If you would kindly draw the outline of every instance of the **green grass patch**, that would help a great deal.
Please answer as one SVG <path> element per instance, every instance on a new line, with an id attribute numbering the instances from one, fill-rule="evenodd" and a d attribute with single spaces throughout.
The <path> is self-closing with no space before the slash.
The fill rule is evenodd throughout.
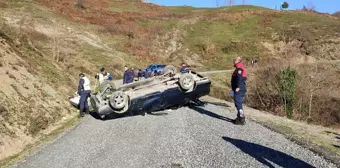
<path id="1" fill-rule="evenodd" d="M 269 9 L 264 7 L 249 5 L 235 5 L 233 6 L 224 6 L 216 8 L 196 8 L 189 6 L 175 6 L 167 7 L 167 10 L 168 8 L 170 12 L 186 14 L 191 13 L 199 13 L 197 12 L 205 13 L 209 13 L 228 12 L 239 12 L 251 10 L 271 10 Z"/>
<path id="2" fill-rule="evenodd" d="M 269 8 L 261 7 L 262 6 L 246 5 L 233 5 L 235 6 L 230 6 L 217 8 L 217 10 L 229 12 L 239 12 L 251 10 L 251 11 L 262 10 L 270 10 Z"/>
<path id="3" fill-rule="evenodd" d="M 211 67 L 214 69 L 225 69 L 230 67 L 232 59 L 236 57 L 236 56 L 240 56 L 244 58 L 251 57 L 255 55 L 259 55 L 260 51 L 258 43 L 262 38 L 258 32 L 263 28 L 257 22 L 261 20 L 261 16 L 253 16 L 249 17 L 242 21 L 234 23 L 231 23 L 219 20 L 209 21 L 201 21 L 191 26 L 188 26 L 186 29 L 190 38 L 186 38 L 186 45 L 188 45 L 191 50 L 202 54 L 207 56 L 205 64 L 206 64 L 206 67 Z M 210 48 L 214 49 L 213 54 L 206 50 Z M 213 57 L 213 59 L 209 58 Z"/>

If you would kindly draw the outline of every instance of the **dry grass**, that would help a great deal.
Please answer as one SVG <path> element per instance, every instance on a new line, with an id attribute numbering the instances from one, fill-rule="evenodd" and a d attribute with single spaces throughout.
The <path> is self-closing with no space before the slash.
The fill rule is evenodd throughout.
<path id="1" fill-rule="evenodd" d="M 236 56 L 242 56 L 245 62 L 249 63 L 251 58 L 259 57 L 262 68 L 249 73 L 249 91 L 246 101 L 248 105 L 280 115 L 285 115 L 280 97 L 275 87 L 275 73 L 283 66 L 276 66 L 273 61 L 308 56 L 316 59 L 339 59 L 339 20 L 329 16 L 312 12 L 291 11 L 279 12 L 252 6 L 242 6 L 226 7 L 215 9 L 200 9 L 185 7 L 173 7 L 167 8 L 145 3 L 126 1 L 119 2 L 106 0 L 84 0 L 81 8 L 75 6 L 76 1 L 63 0 L 57 1 L 37 0 L 33 2 L 0 0 L 1 15 L 12 20 L 1 19 L 0 26 L 0 37 L 6 40 L 10 47 L 1 55 L 0 67 L 7 65 L 8 60 L 2 60 L 9 54 L 16 55 L 22 59 L 13 65 L 12 69 L 6 69 L 8 77 L 13 81 L 25 83 L 23 87 L 13 85 L 19 96 L 23 97 L 25 92 L 35 90 L 34 94 L 28 96 L 36 99 L 24 98 L 16 100 L 17 104 L 4 105 L 6 110 L 0 110 L 1 116 L 6 118 L 6 122 L 20 125 L 25 128 L 28 135 L 37 137 L 49 127 L 60 121 L 69 110 L 59 108 L 67 106 L 66 101 L 68 96 L 74 93 L 77 82 L 77 76 L 81 70 L 91 77 L 104 65 L 116 78 L 122 77 L 123 66 L 127 64 L 136 68 L 144 68 L 148 64 L 157 62 L 162 63 L 189 61 L 191 65 L 197 64 L 203 70 L 232 69 L 231 60 Z M 339 75 L 337 67 L 324 68 L 317 73 L 318 76 L 330 75 L 322 89 L 316 92 L 312 102 L 321 106 L 313 106 L 312 115 L 308 114 L 308 99 L 303 99 L 311 94 L 302 83 L 311 75 L 307 71 L 311 66 L 299 67 L 299 75 L 298 100 L 294 118 L 305 121 L 308 115 L 308 122 L 330 126 L 339 126 L 338 107 L 340 95 L 333 94 L 340 90 L 329 86 L 340 86 L 337 82 Z M 210 77 L 214 83 L 210 94 L 223 99 L 232 100 L 228 95 L 229 87 L 229 74 L 217 74 Z M 49 108 L 39 105 L 27 105 L 31 101 L 49 103 Z M 14 134 L 11 129 L 1 126 L 0 131 L 7 130 L 10 135 Z M 290 55 L 284 51 L 289 48 L 298 55 Z M 10 23 L 19 20 L 19 28 Z M 53 89 L 45 89 L 46 84 Z M 20 18 L 27 15 L 29 19 Z M 328 70 L 333 73 L 327 75 Z M 195 59 L 185 60 L 194 57 Z"/>
<path id="2" fill-rule="evenodd" d="M 338 70 L 331 68 L 333 66 L 317 64 L 319 67 L 318 74 L 314 74 L 311 70 L 316 65 L 312 64 L 303 64 L 295 67 L 298 71 L 299 78 L 298 79 L 296 104 L 294 110 L 294 119 L 305 121 L 310 123 L 328 126 L 339 127 L 340 120 L 339 109 L 340 109 L 338 95 L 333 93 L 338 93 L 340 89 L 336 87 L 340 85 L 336 79 L 338 75 Z M 256 76 L 252 79 L 248 85 L 248 96 L 246 101 L 249 106 L 254 108 L 272 112 L 273 113 L 280 116 L 285 116 L 284 103 L 282 99 L 282 95 L 280 95 L 276 81 L 276 76 L 279 70 L 284 68 L 283 64 L 277 66 L 256 71 Z M 307 82 L 313 74 L 315 82 L 311 84 Z M 313 100 L 309 100 L 313 91 Z M 310 103 L 314 106 L 309 107 Z"/>

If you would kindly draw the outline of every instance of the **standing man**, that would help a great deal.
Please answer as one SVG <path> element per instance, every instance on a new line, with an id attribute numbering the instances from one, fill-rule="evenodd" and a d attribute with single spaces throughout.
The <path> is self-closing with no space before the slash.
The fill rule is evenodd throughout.
<path id="1" fill-rule="evenodd" d="M 180 70 L 181 73 L 185 72 L 189 70 L 188 66 L 184 63 L 183 62 Z"/>
<path id="2" fill-rule="evenodd" d="M 143 71 L 140 69 L 139 69 L 137 74 L 138 78 L 138 81 L 142 79 L 143 75 Z"/>
<path id="3" fill-rule="evenodd" d="M 98 78 L 100 84 L 105 80 L 112 80 L 112 75 L 106 71 L 104 67 L 100 68 L 100 73 L 96 75 L 96 78 Z"/>
<path id="4" fill-rule="evenodd" d="M 80 78 L 78 88 L 78 95 L 80 95 L 79 108 L 80 106 L 80 116 L 83 117 L 84 117 L 84 110 L 87 113 L 89 113 L 88 98 L 89 97 L 91 93 L 90 82 L 88 78 L 82 73 L 80 73 L 79 76 Z"/>
<path id="5" fill-rule="evenodd" d="M 234 63 L 235 71 L 233 72 L 231 82 L 232 90 L 234 93 L 234 98 L 235 106 L 238 112 L 237 117 L 235 120 L 235 124 L 240 125 L 244 125 L 245 123 L 245 118 L 243 108 L 243 102 L 246 91 L 246 79 L 247 81 L 246 71 L 244 66 L 242 62 L 240 57 L 238 57 L 232 62 Z"/>
<path id="6" fill-rule="evenodd" d="M 126 84 L 128 80 L 129 73 L 128 72 L 128 68 L 126 65 L 124 68 L 123 82 L 123 84 Z"/>
<path id="7" fill-rule="evenodd" d="M 126 66 L 124 67 L 124 71 L 123 84 L 125 84 L 132 83 L 134 79 L 133 78 L 133 74 L 132 70 L 131 70 Z"/>
<path id="8" fill-rule="evenodd" d="M 131 68 L 131 73 L 132 71 L 133 78 L 136 77 L 136 72 L 134 68 Z"/>

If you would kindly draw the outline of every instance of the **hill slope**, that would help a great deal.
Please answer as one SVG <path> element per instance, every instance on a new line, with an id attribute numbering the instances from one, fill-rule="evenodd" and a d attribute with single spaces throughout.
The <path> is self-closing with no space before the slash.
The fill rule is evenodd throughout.
<path id="1" fill-rule="evenodd" d="M 303 11 L 276 11 L 254 6 L 237 6 L 212 9 L 184 7 L 163 7 L 151 4 L 124 1 L 116 2 L 105 0 L 84 0 L 84 4 L 76 5 L 76 1 L 62 0 L 58 1 L 36 0 L 31 1 L 25 0 L 12 1 L 0 0 L 0 73 L 2 98 L 0 108 L 1 118 L 0 136 L 5 138 L 0 139 L 0 160 L 21 150 L 28 144 L 32 143 L 43 133 L 54 129 L 60 122 L 68 119 L 77 114 L 69 108 L 67 98 L 73 94 L 76 88 L 77 76 L 80 71 L 87 73 L 94 82 L 93 77 L 99 67 L 104 66 L 117 78 L 122 76 L 123 66 L 127 64 L 132 67 L 143 68 L 152 63 L 157 62 L 177 65 L 184 61 L 197 70 L 212 70 L 232 68 L 231 60 L 236 56 L 241 56 L 249 67 L 248 94 L 246 101 L 248 105 L 280 115 L 285 115 L 284 106 L 276 80 L 276 74 L 289 65 L 298 70 L 296 99 L 293 118 L 330 126 L 339 126 L 340 116 L 340 79 L 340 66 L 338 62 L 340 53 L 340 21 L 334 16 Z M 211 76 L 213 83 L 212 95 L 220 98 L 231 99 L 225 94 L 229 89 L 229 74 L 217 74 Z M 250 68 L 250 60 L 255 57 L 259 60 L 257 67 Z M 12 153 L 4 152 L 15 148 Z"/>

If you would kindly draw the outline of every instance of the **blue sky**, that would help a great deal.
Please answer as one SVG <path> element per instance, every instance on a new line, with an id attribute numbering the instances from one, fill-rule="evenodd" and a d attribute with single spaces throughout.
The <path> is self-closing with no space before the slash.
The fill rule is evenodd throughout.
<path id="1" fill-rule="evenodd" d="M 289 9 L 301 9 L 305 4 L 306 6 L 310 3 L 311 3 L 315 6 L 317 11 L 322 12 L 333 13 L 337 11 L 340 11 L 340 0 L 287 0 L 290 6 Z M 184 5 L 196 7 L 216 7 L 216 0 L 146 0 L 149 2 L 161 5 L 170 6 L 180 6 Z M 246 4 L 256 5 L 261 6 L 263 6 L 274 9 L 277 4 L 278 9 L 280 6 L 284 1 L 285 0 L 245 0 Z M 242 4 L 242 0 L 234 0 L 235 4 Z M 225 0 L 218 0 L 220 5 L 224 4 Z"/>

